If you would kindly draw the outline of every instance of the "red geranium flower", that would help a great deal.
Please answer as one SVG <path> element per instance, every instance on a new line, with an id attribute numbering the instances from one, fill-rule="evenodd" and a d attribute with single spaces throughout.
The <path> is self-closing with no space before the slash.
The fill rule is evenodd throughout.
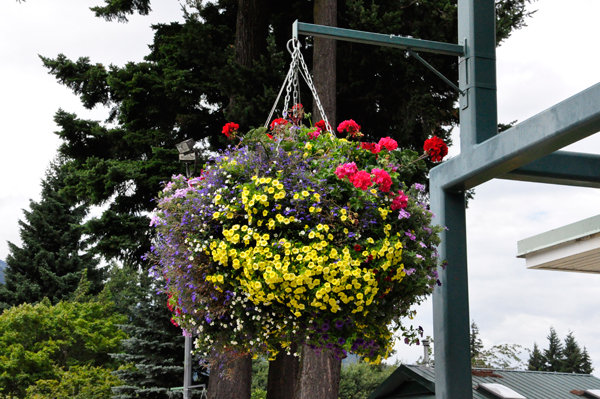
<path id="1" fill-rule="evenodd" d="M 349 136 L 354 137 L 356 137 L 360 131 L 361 126 L 357 124 L 354 120 L 347 120 L 339 124 L 337 129 L 339 133 L 341 133 L 346 132 Z"/>
<path id="2" fill-rule="evenodd" d="M 235 134 L 239 128 L 239 125 L 233 122 L 228 122 L 230 123 L 225 124 L 222 130 L 222 133 L 228 138 L 230 138 L 231 135 L 235 135 Z"/>
<path id="3" fill-rule="evenodd" d="M 355 244 L 357 245 L 354 245 L 354 249 L 356 252 L 360 252 L 362 248 L 361 247 L 359 244 Z"/>
<path id="4" fill-rule="evenodd" d="M 381 150 L 381 146 L 377 144 L 373 143 L 360 143 L 360 148 L 363 149 L 371 151 L 374 154 L 376 154 L 380 152 Z"/>
<path id="5" fill-rule="evenodd" d="M 366 191 L 373 183 L 371 180 L 371 174 L 365 171 L 359 171 L 354 174 L 350 176 L 349 177 L 350 180 L 356 188 L 358 188 L 364 191 Z"/>
<path id="6" fill-rule="evenodd" d="M 315 127 L 317 127 L 324 131 L 326 131 L 326 124 L 324 120 L 321 120 L 315 123 Z"/>
<path id="7" fill-rule="evenodd" d="M 389 173 L 384 170 L 375 168 L 371 171 L 373 175 L 373 182 L 380 185 L 378 186 L 382 192 L 389 192 L 392 184 L 392 181 Z"/>
<path id="8" fill-rule="evenodd" d="M 282 127 L 289 123 L 289 121 L 283 118 L 278 118 L 274 120 L 273 121 L 270 126 L 272 128 L 270 129 L 275 129 L 279 127 Z"/>
<path id="9" fill-rule="evenodd" d="M 432 162 L 439 162 L 446 156 L 448 152 L 448 148 L 446 144 L 441 139 L 434 135 L 433 137 L 425 141 L 424 146 L 424 150 L 430 155 Z"/>
<path id="10" fill-rule="evenodd" d="M 384 137 L 386 138 L 381 138 L 378 144 L 381 147 L 385 147 L 388 151 L 392 151 L 398 148 L 398 146 L 397 142 L 389 137 Z"/>
<path id="11" fill-rule="evenodd" d="M 267 133 L 268 134 L 266 134 L 268 138 L 269 136 L 269 139 L 273 139 L 273 136 L 272 135 Z"/>

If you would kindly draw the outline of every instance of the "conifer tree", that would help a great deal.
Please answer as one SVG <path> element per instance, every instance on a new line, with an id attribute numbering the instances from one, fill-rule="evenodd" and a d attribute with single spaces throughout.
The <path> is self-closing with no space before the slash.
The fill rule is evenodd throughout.
<path id="1" fill-rule="evenodd" d="M 575 372 L 578 373 L 586 374 L 590 374 L 592 373 L 594 369 L 592 366 L 592 362 L 585 346 L 582 353 L 581 361 L 579 366 L 576 370 Z"/>
<path id="2" fill-rule="evenodd" d="M 546 371 L 545 359 L 535 342 L 532 352 L 530 353 L 530 357 L 528 363 L 528 370 L 533 371 Z"/>
<path id="3" fill-rule="evenodd" d="M 561 371 L 568 373 L 575 373 L 580 367 L 582 360 L 582 353 L 580 348 L 574 337 L 572 332 L 569 332 L 567 336 L 564 341 L 563 358 L 563 363 Z"/>
<path id="4" fill-rule="evenodd" d="M 482 351 L 484 348 L 482 341 L 479 337 L 479 331 L 478 327 L 474 321 L 473 321 L 471 325 L 470 344 L 471 358 L 472 364 L 476 365 L 475 364 Z"/>
<path id="5" fill-rule="evenodd" d="M 544 359 L 547 367 L 546 371 L 551 371 L 558 372 L 563 369 L 563 346 L 559 339 L 557 334 L 553 327 L 550 328 L 550 333 L 547 338 L 549 342 L 549 348 L 544 350 Z"/>
<path id="6" fill-rule="evenodd" d="M 184 339 L 180 328 L 172 324 L 164 295 L 157 295 L 157 285 L 144 273 L 131 266 L 113 266 L 111 273 L 111 280 L 108 284 L 108 288 L 117 306 L 128 318 L 128 323 L 119 327 L 130 337 L 122 342 L 122 352 L 110 355 L 123 366 L 114 374 L 126 384 L 113 389 L 114 399 L 142 398 L 147 399 L 169 399 L 169 388 L 183 386 L 184 358 Z"/>
<path id="7" fill-rule="evenodd" d="M 26 303 L 37 303 L 47 296 L 54 305 L 62 300 L 68 300 L 76 289 L 84 271 L 86 271 L 91 294 L 98 293 L 102 287 L 102 272 L 97 268 L 98 262 L 90 253 L 85 253 L 86 245 L 82 236 L 84 232 L 82 222 L 88 211 L 87 204 L 79 204 L 66 197 L 61 191 L 64 187 L 67 174 L 65 160 L 59 158 L 50 165 L 41 184 L 42 189 L 40 202 L 30 200 L 30 210 L 24 210 L 25 220 L 19 221 L 22 246 L 9 242 L 9 254 L 6 260 L 8 265 L 5 271 L 5 284 L 0 287 L 0 307 L 6 307 Z"/>

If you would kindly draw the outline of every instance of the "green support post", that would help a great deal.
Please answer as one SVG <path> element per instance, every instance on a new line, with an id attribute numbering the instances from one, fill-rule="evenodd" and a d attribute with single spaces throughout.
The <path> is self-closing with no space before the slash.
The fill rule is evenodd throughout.
<path id="1" fill-rule="evenodd" d="M 465 55 L 459 60 L 459 75 L 460 89 L 466 93 L 460 97 L 460 118 L 461 152 L 470 151 L 474 145 L 481 143 L 497 134 L 497 99 L 496 76 L 496 46 L 495 23 L 495 0 L 458 0 L 458 28 L 459 42 L 465 46 Z"/>

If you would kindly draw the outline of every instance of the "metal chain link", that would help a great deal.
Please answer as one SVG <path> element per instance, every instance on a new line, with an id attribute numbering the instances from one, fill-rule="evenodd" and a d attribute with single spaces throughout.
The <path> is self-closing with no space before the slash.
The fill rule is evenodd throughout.
<path id="1" fill-rule="evenodd" d="M 298 71 L 305 80 L 315 100 L 318 109 L 325 123 L 327 131 L 329 132 L 331 137 L 336 137 L 326 115 L 304 59 L 300 51 L 301 45 L 298 41 L 293 39 L 288 42 L 288 51 L 292 54 L 292 59 L 289 70 L 287 74 L 274 105 L 264 126 L 268 128 L 270 122 L 285 86 L 286 92 L 284 100 L 284 105 L 283 112 L 285 117 L 289 108 L 290 96 L 294 100 L 294 105 L 299 103 L 299 90 Z M 289 46 L 290 42 L 294 51 L 290 51 Z"/>

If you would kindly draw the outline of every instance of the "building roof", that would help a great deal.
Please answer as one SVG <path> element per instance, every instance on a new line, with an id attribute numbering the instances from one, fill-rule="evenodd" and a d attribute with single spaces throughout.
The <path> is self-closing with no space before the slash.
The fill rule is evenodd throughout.
<path id="1" fill-rule="evenodd" d="M 518 241 L 518 257 L 525 258 L 527 268 L 590 273 L 600 273 L 600 215 L 592 217 Z"/>
<path id="2" fill-rule="evenodd" d="M 477 388 L 479 384 L 488 384 L 493 383 L 500 384 L 511 389 L 529 399 L 570 399 L 585 398 L 583 391 L 591 389 L 600 389 L 600 380 L 592 375 L 584 374 L 546 372 L 512 370 L 472 369 L 473 399 L 493 399 L 497 397 Z M 416 365 L 402 365 L 371 394 L 367 399 L 431 399 L 435 397 L 435 381 L 434 368 Z"/>

